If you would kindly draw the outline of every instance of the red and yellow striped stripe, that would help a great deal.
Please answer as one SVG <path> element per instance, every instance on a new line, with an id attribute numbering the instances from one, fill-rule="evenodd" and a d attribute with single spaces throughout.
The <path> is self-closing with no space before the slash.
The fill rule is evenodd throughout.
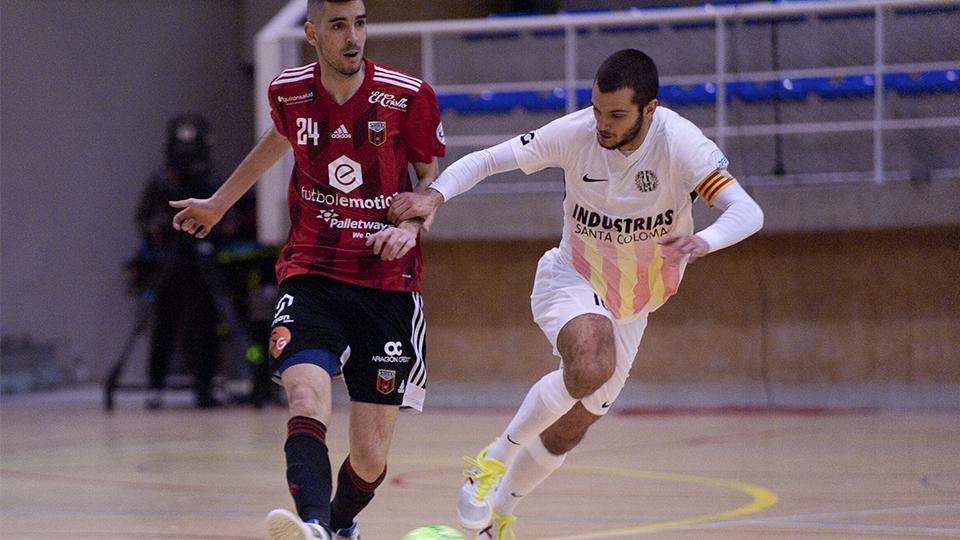
<path id="1" fill-rule="evenodd" d="M 725 188 L 737 180 L 734 178 L 719 170 L 714 170 L 696 186 L 696 193 L 707 202 L 711 207 L 717 195 Z"/>

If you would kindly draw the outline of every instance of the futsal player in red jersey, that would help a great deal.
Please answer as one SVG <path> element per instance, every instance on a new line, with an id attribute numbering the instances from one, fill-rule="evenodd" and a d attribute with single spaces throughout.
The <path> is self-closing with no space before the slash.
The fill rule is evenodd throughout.
<path id="1" fill-rule="evenodd" d="M 288 485 L 298 514 L 279 508 L 266 517 L 269 539 L 359 539 L 355 516 L 369 503 L 386 474 L 387 453 L 400 407 L 421 410 L 425 393 L 426 374 L 423 353 L 425 325 L 419 291 L 422 266 L 418 220 L 391 226 L 386 216 L 391 200 L 399 193 L 425 189 L 438 175 L 437 157 L 444 155 L 444 136 L 434 89 L 420 79 L 365 59 L 366 15 L 363 0 L 308 0 L 308 21 L 303 25 L 308 42 L 316 49 L 319 62 L 283 71 L 270 85 L 269 96 L 273 125 L 218 191 L 208 199 L 189 199 L 170 203 L 181 210 L 172 221 L 175 228 L 203 238 L 233 204 L 292 147 L 296 161 L 287 193 L 291 228 L 275 268 L 280 286 L 270 340 L 270 354 L 288 401 L 289 417 L 285 447 Z M 350 397 L 350 452 L 339 470 L 336 493 L 331 503 L 332 473 L 324 436 L 331 416 L 331 377 L 342 372 Z M 411 162 L 417 178 L 407 173 Z"/>

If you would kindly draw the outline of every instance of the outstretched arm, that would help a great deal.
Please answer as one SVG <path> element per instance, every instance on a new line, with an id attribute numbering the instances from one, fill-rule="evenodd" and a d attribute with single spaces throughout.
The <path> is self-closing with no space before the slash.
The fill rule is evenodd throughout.
<path id="1" fill-rule="evenodd" d="M 292 148 L 286 137 L 277 131 L 275 127 L 271 127 L 261 138 L 223 185 L 208 199 L 188 199 L 177 201 L 170 201 L 170 206 L 183 209 L 173 217 L 173 227 L 177 230 L 181 230 L 200 238 L 205 237 L 224 215 L 257 181 L 272 166 Z"/>
<path id="2" fill-rule="evenodd" d="M 663 237 L 659 242 L 663 249 L 663 256 L 667 264 L 677 265 L 684 256 L 689 255 L 688 262 L 692 262 L 701 257 L 739 242 L 758 231 L 762 227 L 764 218 L 762 210 L 738 183 L 734 182 L 722 190 L 712 204 L 724 211 L 713 224 L 694 235 L 674 232 Z"/>
<path id="3" fill-rule="evenodd" d="M 388 213 L 388 218 L 395 223 L 414 218 L 424 219 L 424 230 L 428 230 L 438 207 L 451 198 L 469 190 L 482 180 L 491 175 L 518 169 L 519 165 L 509 141 L 489 148 L 471 153 L 450 165 L 423 193 L 404 193 L 395 198 Z"/>

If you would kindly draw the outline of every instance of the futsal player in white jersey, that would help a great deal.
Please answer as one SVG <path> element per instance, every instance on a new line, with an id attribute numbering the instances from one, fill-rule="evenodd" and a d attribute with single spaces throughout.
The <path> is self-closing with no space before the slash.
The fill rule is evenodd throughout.
<path id="1" fill-rule="evenodd" d="M 762 228 L 763 211 L 727 171 L 728 162 L 721 151 L 696 126 L 673 111 L 657 105 L 658 75 L 654 61 L 640 51 L 629 49 L 612 54 L 599 68 L 592 91 L 592 105 L 499 145 L 467 155 L 447 168 L 424 194 L 404 193 L 394 199 L 390 217 L 396 221 L 419 217 L 430 223 L 438 206 L 490 175 L 520 168 L 528 175 L 549 167 L 561 167 L 565 172 L 564 224 L 560 246 L 545 252 L 538 265 L 531 301 L 534 318 L 561 358 L 561 368 L 546 375 L 531 388 L 513 419 L 497 440 L 468 461 L 470 467 L 458 500 L 458 514 L 464 527 L 479 530 L 478 539 L 509 538 L 515 505 L 561 465 L 567 453 L 581 441 L 589 427 L 607 412 L 625 384 L 650 314 L 678 290 L 686 264 L 742 240 Z M 713 224 L 693 235 L 692 205 L 696 197 L 724 211 Z"/>

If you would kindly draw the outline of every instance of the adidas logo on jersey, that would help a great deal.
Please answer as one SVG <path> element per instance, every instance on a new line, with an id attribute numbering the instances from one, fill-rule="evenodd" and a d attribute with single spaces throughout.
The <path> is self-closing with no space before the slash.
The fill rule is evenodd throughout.
<path id="1" fill-rule="evenodd" d="M 348 139 L 352 138 L 352 136 L 344 124 L 341 124 L 331 135 L 331 139 Z"/>

